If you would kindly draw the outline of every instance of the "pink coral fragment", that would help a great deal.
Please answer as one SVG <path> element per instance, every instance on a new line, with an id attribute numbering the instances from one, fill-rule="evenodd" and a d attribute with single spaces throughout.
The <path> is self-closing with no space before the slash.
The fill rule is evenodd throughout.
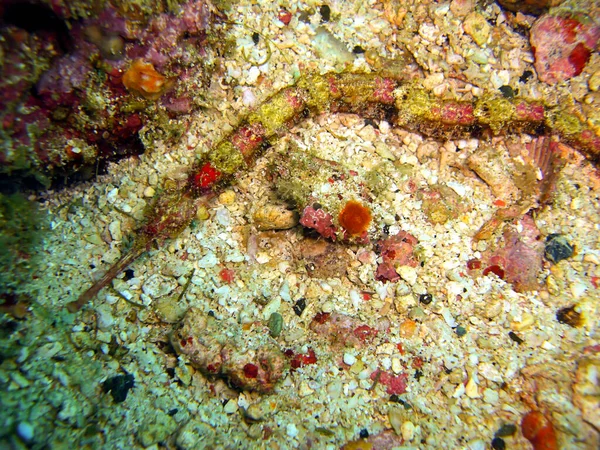
<path id="1" fill-rule="evenodd" d="M 378 369 L 370 375 L 370 379 L 375 381 L 376 380 L 381 384 L 387 386 L 386 392 L 390 395 L 400 395 L 406 392 L 407 383 L 408 375 L 404 373 L 397 375 L 393 375 L 387 372 L 384 372 Z"/>
<path id="2" fill-rule="evenodd" d="M 316 209 L 312 206 L 307 206 L 303 211 L 302 216 L 300 219 L 299 223 L 304 226 L 315 230 L 322 236 L 335 241 L 336 237 L 336 228 L 332 220 L 333 218 L 331 214 L 327 213 L 321 208 Z"/>
<path id="3" fill-rule="evenodd" d="M 531 216 L 527 215 L 519 222 L 522 228 L 520 232 L 513 230 L 507 230 L 504 234 L 504 246 L 498 250 L 489 258 L 489 262 L 503 270 L 503 277 L 507 282 L 511 283 L 516 291 L 521 292 L 534 289 L 538 287 L 537 277 L 542 267 L 542 258 L 544 247 L 543 241 L 539 239 L 540 233 Z"/>
<path id="4" fill-rule="evenodd" d="M 407 265 L 413 267 L 417 266 L 417 262 L 413 255 L 414 246 L 418 243 L 418 239 L 406 232 L 402 231 L 397 234 L 386 239 L 378 243 L 379 251 L 382 258 L 382 263 L 378 265 L 376 273 L 376 279 L 382 281 L 398 281 L 399 277 L 394 267 L 398 265 Z"/>
<path id="5" fill-rule="evenodd" d="M 573 16 L 555 16 L 547 14 L 538 19 L 531 28 L 530 41 L 535 57 L 535 67 L 541 81 L 551 84 L 555 84 L 569 79 L 580 74 L 587 63 L 592 51 L 596 46 L 600 37 L 600 27 L 585 17 Z"/>

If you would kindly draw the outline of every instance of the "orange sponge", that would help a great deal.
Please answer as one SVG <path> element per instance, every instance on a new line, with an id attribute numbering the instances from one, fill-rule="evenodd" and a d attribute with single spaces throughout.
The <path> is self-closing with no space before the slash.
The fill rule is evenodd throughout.
<path id="1" fill-rule="evenodd" d="M 370 209 L 359 202 L 354 200 L 349 200 L 340 213 L 338 218 L 341 226 L 351 235 L 359 235 L 366 231 L 370 224 L 372 216 L 371 215 Z"/>

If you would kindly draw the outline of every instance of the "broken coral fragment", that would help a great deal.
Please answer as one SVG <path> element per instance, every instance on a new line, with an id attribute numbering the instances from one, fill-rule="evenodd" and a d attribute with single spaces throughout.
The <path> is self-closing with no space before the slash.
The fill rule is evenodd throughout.
<path id="1" fill-rule="evenodd" d="M 336 228 L 332 220 L 333 219 L 332 215 L 326 212 L 318 204 L 312 204 L 314 205 L 305 207 L 302 213 L 299 223 L 308 228 L 313 229 L 322 236 L 335 241 L 336 237 Z"/>
<path id="2" fill-rule="evenodd" d="M 418 242 L 417 238 L 406 232 L 402 231 L 397 234 L 386 239 L 379 241 L 377 245 L 383 262 L 378 265 L 376 273 L 376 279 L 382 281 L 397 281 L 401 278 L 394 267 L 405 266 L 416 267 L 417 261 L 414 255 L 414 248 Z"/>
<path id="3" fill-rule="evenodd" d="M 171 335 L 171 342 L 178 354 L 187 356 L 191 364 L 207 376 L 223 378 L 235 389 L 265 393 L 272 392 L 276 384 L 284 375 L 288 367 L 288 363 L 284 354 L 270 339 L 268 333 L 245 331 L 232 319 L 218 320 L 209 316 L 197 308 L 190 308 L 180 325 Z"/>
<path id="4" fill-rule="evenodd" d="M 503 272 L 501 278 L 512 284 L 517 293 L 535 289 L 539 286 L 537 278 L 542 268 L 542 256 L 544 249 L 544 243 L 539 239 L 540 232 L 530 215 L 526 215 L 519 223 L 520 232 L 516 229 L 507 229 L 504 234 L 504 245 L 490 257 L 489 262 L 493 265 L 487 268 L 489 269 L 495 265 Z M 498 274 L 498 268 L 490 272 Z"/>

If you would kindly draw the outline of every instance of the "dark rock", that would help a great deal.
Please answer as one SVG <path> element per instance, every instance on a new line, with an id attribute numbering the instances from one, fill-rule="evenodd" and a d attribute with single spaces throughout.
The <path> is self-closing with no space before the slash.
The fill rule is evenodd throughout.
<path id="1" fill-rule="evenodd" d="M 550 261 L 554 263 L 557 263 L 562 260 L 570 258 L 574 252 L 574 247 L 569 243 L 565 237 L 559 234 L 550 234 L 546 239 L 544 253 L 545 257 Z"/>
<path id="2" fill-rule="evenodd" d="M 134 387 L 134 377 L 130 373 L 125 375 L 118 375 L 107 379 L 103 384 L 103 390 L 105 393 L 110 392 L 112 396 L 115 403 L 120 403 L 124 401 L 127 397 L 128 391 Z"/>
<path id="3" fill-rule="evenodd" d="M 293 307 L 294 312 L 297 316 L 301 316 L 306 306 L 306 299 L 304 298 L 299 298 L 295 303 Z"/>
<path id="4" fill-rule="evenodd" d="M 498 437 L 494 437 L 491 443 L 492 448 L 495 450 L 505 450 L 506 446 L 505 442 L 502 438 Z"/>
<path id="5" fill-rule="evenodd" d="M 558 322 L 577 328 L 583 324 L 583 318 L 581 313 L 577 311 L 575 306 L 568 306 L 570 307 L 565 307 L 558 310 L 556 316 Z"/>
<path id="6" fill-rule="evenodd" d="M 422 303 L 426 305 L 430 304 L 433 300 L 433 298 L 431 294 L 422 294 L 419 296 L 419 300 L 421 304 Z"/>
<path id="7" fill-rule="evenodd" d="M 495 434 L 495 437 L 504 437 L 511 436 L 515 434 L 517 430 L 517 426 L 513 424 L 503 424 L 498 430 Z"/>

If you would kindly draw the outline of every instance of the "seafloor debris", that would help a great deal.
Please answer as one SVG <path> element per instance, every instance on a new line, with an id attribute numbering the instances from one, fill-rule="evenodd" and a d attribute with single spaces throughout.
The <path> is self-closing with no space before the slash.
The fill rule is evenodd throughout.
<path id="1" fill-rule="evenodd" d="M 110 393 L 115 403 L 120 403 L 126 400 L 129 390 L 134 387 L 134 376 L 130 374 L 123 375 L 117 375 L 109 378 L 104 381 L 102 385 L 104 393 Z"/>
<path id="2" fill-rule="evenodd" d="M 422 210 L 432 224 L 443 224 L 451 220 L 456 218 L 467 209 L 466 203 L 454 190 L 447 186 L 438 184 L 430 186 L 426 189 L 419 190 L 416 197 L 422 201 Z"/>
<path id="3" fill-rule="evenodd" d="M 332 345 L 342 348 L 347 347 L 361 348 L 370 343 L 380 333 L 387 331 L 390 325 L 389 321 L 385 320 L 380 321 L 377 328 L 373 328 L 366 325 L 355 318 L 350 316 L 337 313 L 318 313 L 313 319 L 310 325 L 311 330 L 318 335 L 327 338 Z"/>
<path id="4" fill-rule="evenodd" d="M 123 84 L 127 89 L 138 93 L 144 97 L 153 100 L 157 99 L 167 91 L 173 85 L 173 81 L 168 79 L 156 71 L 153 65 L 149 62 L 145 62 L 141 59 L 137 59 L 132 64 L 124 73 L 122 79 Z"/>
<path id="5" fill-rule="evenodd" d="M 487 183 L 493 193 L 497 198 L 498 209 L 491 218 L 482 226 L 475 236 L 475 239 L 488 239 L 507 221 L 520 218 L 530 210 L 538 208 L 549 203 L 553 193 L 558 175 L 566 162 L 561 155 L 561 146 L 542 136 L 527 145 L 515 144 L 509 145 L 504 153 L 491 147 L 485 147 L 470 156 L 467 161 L 468 167 Z"/>
<path id="6" fill-rule="evenodd" d="M 538 14 L 546 10 L 551 7 L 560 5 L 564 0 L 524 0 L 526 1 L 518 0 L 498 0 L 498 3 L 503 7 L 511 11 L 519 11 L 525 13 L 534 13 Z"/>
<path id="7" fill-rule="evenodd" d="M 319 235 L 332 240 L 336 240 L 336 228 L 333 222 L 333 216 L 327 212 L 317 204 L 304 207 L 299 223 L 308 228 L 315 230 Z"/>
<path id="8" fill-rule="evenodd" d="M 200 370 L 206 376 L 225 379 L 234 388 L 265 393 L 273 391 L 277 383 L 285 374 L 288 364 L 285 356 L 276 343 L 263 328 L 244 330 L 232 319 L 219 320 L 196 308 L 189 309 L 180 325 L 171 335 L 171 343 L 178 353 L 186 356 L 194 367 Z"/>
<path id="9" fill-rule="evenodd" d="M 557 320 L 561 323 L 563 323 L 576 328 L 582 326 L 584 322 L 584 318 L 578 307 L 575 305 L 562 308 L 557 311 L 556 316 Z"/>
<path id="10" fill-rule="evenodd" d="M 9 195 L 0 194 L 0 294 L 5 297 L 3 305 L 11 303 L 8 298 L 18 291 L 20 286 L 32 277 L 35 272 L 36 266 L 39 261 L 39 250 L 42 245 L 43 231 L 47 225 L 45 215 L 37 203 L 29 200 L 22 194 L 16 193 Z M 23 304 L 15 300 L 15 304 Z"/>
<path id="11" fill-rule="evenodd" d="M 394 395 L 398 395 L 402 394 L 406 392 L 408 375 L 406 373 L 402 373 L 397 375 L 379 370 L 377 370 L 370 375 L 371 380 L 377 383 L 381 383 L 382 385 L 386 386 L 386 390 L 387 394 Z"/>

